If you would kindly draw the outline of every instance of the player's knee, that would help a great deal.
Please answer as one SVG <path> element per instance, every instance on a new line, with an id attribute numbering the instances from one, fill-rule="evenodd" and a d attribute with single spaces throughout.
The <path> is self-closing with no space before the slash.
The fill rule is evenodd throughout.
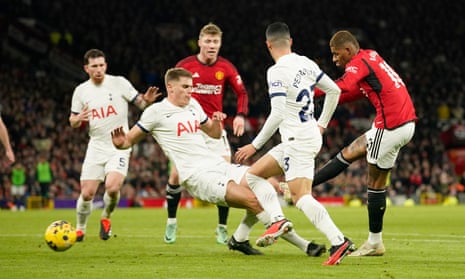
<path id="1" fill-rule="evenodd" d="M 257 214 L 263 211 L 263 209 L 258 200 L 256 196 L 251 192 L 247 197 L 248 198 L 244 199 L 244 205 L 246 208 L 247 209 L 256 214 Z"/>
<path id="2" fill-rule="evenodd" d="M 81 194 L 83 200 L 86 201 L 90 201 L 94 199 L 95 193 L 96 192 L 88 191 L 82 191 Z"/>
<path id="3" fill-rule="evenodd" d="M 259 185 L 260 182 L 264 179 L 247 171 L 245 175 L 245 178 L 248 185 L 252 190 Z"/>

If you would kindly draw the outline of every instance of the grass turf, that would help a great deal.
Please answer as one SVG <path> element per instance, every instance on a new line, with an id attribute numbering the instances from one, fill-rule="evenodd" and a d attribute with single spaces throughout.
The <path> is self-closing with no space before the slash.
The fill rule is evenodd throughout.
<path id="1" fill-rule="evenodd" d="M 262 256 L 247 256 L 235 251 L 229 251 L 227 246 L 216 244 L 214 233 L 217 219 L 216 207 L 189 209 L 180 209 L 178 213 L 178 235 L 176 244 L 167 245 L 163 242 L 166 214 L 165 209 L 117 209 L 113 216 L 113 236 L 108 242 L 98 239 L 100 208 L 93 212 L 90 218 L 85 242 L 76 244 L 66 252 L 55 252 L 48 248 L 43 239 L 44 230 L 53 220 L 67 220 L 75 224 L 75 211 L 71 209 L 59 210 L 32 210 L 24 212 L 0 211 L 0 278 L 115 278 L 275 278 L 464 278 L 465 270 L 465 205 L 451 207 L 439 206 L 389 207 L 385 216 L 383 237 L 387 252 L 383 257 L 346 257 L 339 266 L 322 266 L 328 254 L 318 258 L 307 257 L 305 253 L 281 239 L 273 246 L 260 249 L 266 254 Z M 329 207 L 328 211 L 339 228 L 359 246 L 366 240 L 368 228 L 366 207 Z M 301 212 L 292 206 L 284 209 L 288 218 L 292 220 L 298 233 L 305 238 L 329 245 L 325 237 L 310 224 Z M 242 217 L 243 210 L 231 209 L 228 230 L 232 233 Z M 251 234 L 251 244 L 263 231 L 263 225 L 257 224 Z"/>

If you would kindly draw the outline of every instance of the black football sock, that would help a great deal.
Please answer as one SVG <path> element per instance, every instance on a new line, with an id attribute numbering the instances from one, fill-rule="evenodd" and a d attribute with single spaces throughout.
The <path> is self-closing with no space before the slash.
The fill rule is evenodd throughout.
<path id="1" fill-rule="evenodd" d="M 168 218 L 176 218 L 177 211 L 179 202 L 181 197 L 182 188 L 178 185 L 172 185 L 168 183 L 166 189 L 166 198 L 167 204 Z"/>
<path id="2" fill-rule="evenodd" d="M 218 224 L 225 225 L 225 226 L 227 225 L 227 221 L 229 213 L 229 207 L 221 206 L 218 205 L 217 207 L 218 209 Z"/>
<path id="3" fill-rule="evenodd" d="M 383 227 L 383 220 L 384 214 L 386 210 L 386 190 L 384 189 L 380 190 L 374 189 L 369 188 L 367 192 L 368 192 L 368 201 L 367 205 L 369 220 L 369 231 L 373 233 L 378 233 L 382 231 Z"/>
<path id="4" fill-rule="evenodd" d="M 340 151 L 336 156 L 329 161 L 319 170 L 316 173 L 313 180 L 313 185 L 318 185 L 334 177 L 335 177 L 347 168 L 350 164 L 350 162 L 346 161 L 343 157 Z"/>

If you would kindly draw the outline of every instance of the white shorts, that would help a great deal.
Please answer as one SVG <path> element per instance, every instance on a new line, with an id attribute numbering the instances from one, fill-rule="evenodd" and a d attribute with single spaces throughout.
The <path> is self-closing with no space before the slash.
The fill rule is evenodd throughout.
<path id="1" fill-rule="evenodd" d="M 368 163 L 376 165 L 382 169 L 391 169 L 394 165 L 397 157 L 401 148 L 411 140 L 415 131 L 415 124 L 413 121 L 392 130 L 380 129 L 373 127 L 365 133 L 367 144 L 367 159 Z"/>
<path id="2" fill-rule="evenodd" d="M 11 195 L 14 196 L 24 196 L 26 192 L 26 186 L 24 185 L 18 186 L 12 185 L 11 188 Z"/>
<path id="3" fill-rule="evenodd" d="M 127 176 L 130 155 L 131 149 L 123 150 L 116 150 L 106 151 L 88 146 L 86 154 L 82 167 L 81 175 L 80 180 L 97 180 L 104 181 L 106 175 L 110 172 L 120 172 L 123 176 Z"/>
<path id="4" fill-rule="evenodd" d="M 227 163 L 225 160 L 225 162 L 210 168 L 199 168 L 199 171 L 187 178 L 182 184 L 189 192 L 194 197 L 204 201 L 219 205 L 228 206 L 225 200 L 226 190 L 227 184 L 232 180 L 239 184 L 242 178 L 248 169 L 248 166 Z"/>
<path id="5" fill-rule="evenodd" d="M 207 135 L 206 133 L 202 132 L 202 136 L 203 135 L 208 148 L 214 153 L 219 155 L 223 157 L 231 157 L 231 151 L 230 144 L 227 137 L 227 132 L 224 130 L 222 130 L 222 134 L 220 138 L 218 139 L 213 138 Z"/>
<path id="6" fill-rule="evenodd" d="M 312 141 L 303 141 L 297 139 L 282 143 L 271 149 L 268 153 L 270 155 L 276 160 L 284 172 L 286 181 L 292 180 L 296 178 L 306 178 L 314 180 L 315 158 L 320 150 L 322 145 L 322 138 L 320 134 Z"/>

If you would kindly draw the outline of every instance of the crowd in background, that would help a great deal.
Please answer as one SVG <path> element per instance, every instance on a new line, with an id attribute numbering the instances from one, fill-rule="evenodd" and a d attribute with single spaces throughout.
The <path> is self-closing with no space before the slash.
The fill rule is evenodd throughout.
<path id="1" fill-rule="evenodd" d="M 336 29 L 347 28 L 357 34 L 363 48 L 375 48 L 399 73 L 409 87 L 419 118 L 413 142 L 403 148 L 391 176 L 390 196 L 403 195 L 419 200 L 422 193 L 438 193 L 452 195 L 464 190 L 465 174 L 456 174 L 439 135 L 452 124 L 463 123 L 465 82 L 463 63 L 465 59 L 462 49 L 465 30 L 465 20 L 459 12 L 465 10 L 465 2 L 457 1 L 446 2 L 404 1 L 397 0 L 381 3 L 366 1 L 318 1 L 271 1 L 245 0 L 218 2 L 202 1 L 157 1 L 141 0 L 134 3 L 107 0 L 97 1 L 9 1 L 0 15 L 0 35 L 3 41 L 8 41 L 11 24 L 28 19 L 30 29 L 47 35 L 48 54 L 54 51 L 64 54 L 81 67 L 83 53 L 90 48 L 100 48 L 107 54 L 109 73 L 125 76 L 143 93 L 149 85 L 163 86 L 163 73 L 181 58 L 195 53 L 199 27 L 211 21 L 223 28 L 223 44 L 220 54 L 233 62 L 239 70 L 249 92 L 250 112 L 246 136 L 239 138 L 230 137 L 233 150 L 249 142 L 255 135 L 269 112 L 266 79 L 266 69 L 273 63 L 264 45 L 264 28 L 273 21 L 284 21 L 290 26 L 294 41 L 293 50 L 317 61 L 322 69 L 334 78 L 341 74 L 333 65 L 327 41 Z M 79 194 L 79 181 L 80 169 L 88 139 L 86 126 L 79 130 L 72 129 L 68 122 L 73 88 L 82 81 L 50 63 L 50 55 L 40 55 L 19 48 L 15 53 L 3 46 L 1 53 L 0 76 L 0 100 L 2 115 L 10 133 L 17 160 L 25 167 L 29 195 L 41 195 L 37 172 L 38 158 L 46 158 L 54 177 L 46 197 L 76 199 Z M 135 199 L 142 197 L 163 197 L 168 175 L 168 161 L 157 144 L 148 138 L 135 147 L 132 154 L 128 176 L 122 190 L 123 197 Z M 368 102 L 360 102 L 339 106 L 324 137 L 324 145 L 318 157 L 317 168 L 367 129 L 373 115 L 373 109 Z M 326 183 L 314 187 L 315 196 L 346 196 L 364 199 L 366 183 L 366 161 L 361 160 L 352 164 L 345 173 Z M 6 204 L 13 166 L 0 168 L 0 199 Z M 235 107 L 234 93 L 225 101 L 225 113 L 234 117 Z M 136 121 L 140 111 L 130 110 L 130 126 Z M 257 156 L 267 151 L 266 145 Z"/>

